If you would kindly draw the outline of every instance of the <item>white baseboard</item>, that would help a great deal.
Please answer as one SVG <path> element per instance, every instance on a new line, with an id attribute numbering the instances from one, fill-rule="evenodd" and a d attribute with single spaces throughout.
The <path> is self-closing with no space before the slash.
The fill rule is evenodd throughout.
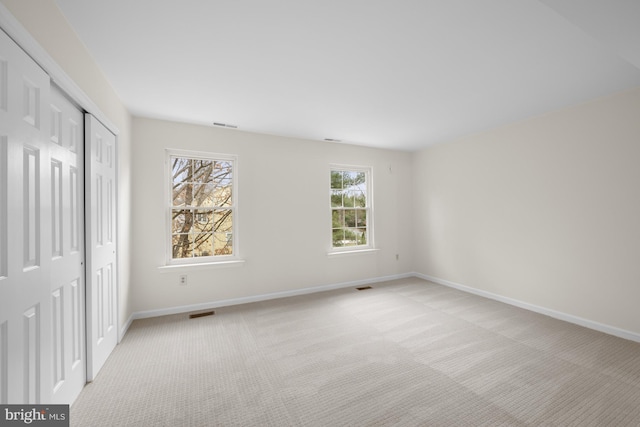
<path id="1" fill-rule="evenodd" d="M 130 316 L 125 325 L 121 328 L 120 341 L 124 336 L 134 320 L 196 311 L 208 309 L 249 303 L 327 291 L 376 283 L 406 278 L 415 277 L 466 292 L 501 302 L 591 329 L 640 343 L 640 334 L 626 330 L 568 314 L 475 288 L 454 282 L 420 273 L 414 272 L 366 279 L 327 285 L 264 294 L 252 296 L 213 301 L 204 303 L 172 307 L 161 309 L 135 312 Z"/>
<path id="2" fill-rule="evenodd" d="M 498 301 L 541 314 L 608 334 L 636 342 L 640 342 L 640 334 L 630 331 L 597 322 L 568 314 L 507 297 L 471 287 L 443 279 L 419 273 L 413 273 L 413 276 L 429 281 L 466 292 Z"/>
<path id="3" fill-rule="evenodd" d="M 130 315 L 126 322 L 122 327 L 120 330 L 120 333 L 118 337 L 118 343 L 120 343 L 131 325 L 134 319 L 134 318 L 135 313 Z"/>
<path id="4" fill-rule="evenodd" d="M 190 312 L 208 309 L 249 303 L 314 293 L 326 291 L 394 280 L 405 278 L 413 277 L 414 273 L 405 273 L 396 275 L 386 276 L 334 284 L 271 293 L 252 296 L 213 301 L 204 303 L 172 307 L 161 309 L 136 312 L 132 314 L 126 326 L 123 330 L 122 337 L 133 320 L 168 315 Z"/>

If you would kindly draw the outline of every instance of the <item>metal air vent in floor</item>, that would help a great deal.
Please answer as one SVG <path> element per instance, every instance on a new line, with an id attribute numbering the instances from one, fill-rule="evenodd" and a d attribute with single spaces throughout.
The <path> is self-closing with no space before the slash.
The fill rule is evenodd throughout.
<path id="1" fill-rule="evenodd" d="M 213 311 L 205 311 L 207 312 L 193 313 L 189 315 L 189 319 L 199 318 L 202 317 L 214 315 L 216 313 Z"/>

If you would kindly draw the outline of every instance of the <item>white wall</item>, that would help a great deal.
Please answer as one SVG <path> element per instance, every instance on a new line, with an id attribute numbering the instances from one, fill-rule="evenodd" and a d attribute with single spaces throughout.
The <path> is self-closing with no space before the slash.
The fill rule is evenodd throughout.
<path id="1" fill-rule="evenodd" d="M 135 313 L 180 306 L 218 301 L 409 273 L 412 267 L 410 249 L 411 188 L 410 154 L 348 145 L 271 136 L 202 126 L 139 118 L 134 118 L 133 123 L 133 267 Z M 165 239 L 167 228 L 165 217 L 165 152 L 167 148 L 194 150 L 238 155 L 239 182 L 238 223 L 240 256 L 247 261 L 240 267 L 188 270 L 188 286 L 178 286 L 178 272 L 163 273 L 157 268 L 165 265 Z M 328 258 L 327 253 L 330 247 L 329 163 L 373 166 L 375 241 L 379 251 L 371 254 L 349 255 Z"/>
<path id="2" fill-rule="evenodd" d="M 640 180 L 640 89 L 620 94 L 423 150 L 415 155 L 350 146 L 283 138 L 144 119 L 133 120 L 53 1 L 0 0 L 49 54 L 119 128 L 119 244 L 120 324 L 124 325 L 132 313 L 406 273 L 413 271 L 640 334 L 640 318 L 637 307 L 640 300 L 640 198 L 638 188 Z M 188 272 L 189 286 L 177 286 L 177 273 L 160 274 L 158 267 L 164 264 L 163 161 L 166 147 L 231 153 L 240 155 L 240 206 L 241 254 L 247 263 L 242 267 Z M 381 250 L 375 254 L 327 258 L 329 213 L 326 206 L 327 164 L 334 162 L 374 166 L 377 247 Z M 297 201 L 286 206 L 292 193 L 301 193 Z M 271 166 L 282 165 L 275 174 Z"/>
<path id="3" fill-rule="evenodd" d="M 124 326 L 132 313 L 130 269 L 131 246 L 130 242 L 131 152 L 131 117 L 102 73 L 55 4 L 54 0 L 40 0 L 36 2 L 20 0 L 0 0 L 0 1 L 53 59 L 82 90 L 119 129 L 118 142 L 118 188 L 119 192 L 118 209 L 118 240 L 119 254 L 118 261 L 119 267 L 120 325 Z"/>
<path id="4" fill-rule="evenodd" d="M 640 88 L 582 105 L 429 148 L 417 153 L 413 161 L 415 212 L 414 269 L 419 273 L 640 334 L 640 114 Z"/>

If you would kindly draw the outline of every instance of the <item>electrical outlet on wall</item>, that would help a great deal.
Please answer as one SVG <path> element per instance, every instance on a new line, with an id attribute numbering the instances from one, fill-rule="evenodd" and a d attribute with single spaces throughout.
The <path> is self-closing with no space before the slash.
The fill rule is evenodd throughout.
<path id="1" fill-rule="evenodd" d="M 185 274 L 179 276 L 179 282 L 180 286 L 186 286 L 187 284 L 187 275 Z"/>

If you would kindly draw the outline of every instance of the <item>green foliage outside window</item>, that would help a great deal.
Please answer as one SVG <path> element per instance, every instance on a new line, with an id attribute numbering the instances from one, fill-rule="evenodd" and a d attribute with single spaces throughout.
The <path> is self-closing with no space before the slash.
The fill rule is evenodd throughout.
<path id="1" fill-rule="evenodd" d="M 367 217 L 368 213 L 367 196 L 367 175 L 364 171 L 331 170 L 331 198 L 332 218 L 332 244 L 334 248 L 367 245 Z"/>

